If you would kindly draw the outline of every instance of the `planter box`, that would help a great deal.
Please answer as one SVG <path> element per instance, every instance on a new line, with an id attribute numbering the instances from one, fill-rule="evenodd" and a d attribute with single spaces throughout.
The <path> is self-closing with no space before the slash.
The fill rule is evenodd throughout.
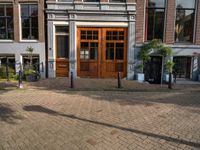
<path id="1" fill-rule="evenodd" d="M 136 80 L 139 82 L 144 82 L 144 74 L 143 73 L 139 73 L 137 74 L 136 75 Z"/>

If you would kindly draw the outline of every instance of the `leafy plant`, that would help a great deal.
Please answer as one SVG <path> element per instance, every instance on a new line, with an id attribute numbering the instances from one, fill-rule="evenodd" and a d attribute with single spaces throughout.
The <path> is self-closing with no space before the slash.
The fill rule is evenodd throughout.
<path id="1" fill-rule="evenodd" d="M 0 78 L 5 79 L 7 78 L 6 67 L 5 65 L 1 65 L 0 68 Z M 8 66 L 8 71 L 9 79 L 15 79 L 15 70 L 12 68 Z"/>
<path id="2" fill-rule="evenodd" d="M 145 65 L 145 63 L 146 63 L 150 60 L 151 56 L 151 54 L 155 54 L 163 56 L 164 58 L 168 57 L 170 59 L 172 55 L 172 49 L 169 47 L 163 44 L 161 40 L 157 39 L 154 39 L 148 43 L 145 43 L 142 48 L 140 52 L 139 53 L 139 57 L 142 62 L 141 66 L 140 66 L 143 73 L 143 69 Z"/>
<path id="3" fill-rule="evenodd" d="M 28 52 L 30 60 L 30 65 L 32 68 L 32 64 L 33 60 L 32 62 L 32 57 L 34 49 L 34 47 L 33 49 L 30 45 L 30 47 L 27 47 L 26 50 Z"/>
<path id="4" fill-rule="evenodd" d="M 173 68 L 174 64 L 174 62 L 170 60 L 169 61 L 168 60 L 166 64 L 165 62 L 165 67 L 168 72 L 168 73 L 172 73 Z"/>

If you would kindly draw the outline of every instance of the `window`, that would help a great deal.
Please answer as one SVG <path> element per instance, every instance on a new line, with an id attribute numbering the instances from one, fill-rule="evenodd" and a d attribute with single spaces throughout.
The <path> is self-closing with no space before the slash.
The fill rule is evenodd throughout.
<path id="1" fill-rule="evenodd" d="M 22 39 L 36 39 L 34 40 L 38 39 L 38 8 L 37 4 L 21 4 L 21 19 L 22 35 Z"/>
<path id="2" fill-rule="evenodd" d="M 99 2 L 99 0 L 82 0 L 85 2 Z"/>
<path id="3" fill-rule="evenodd" d="M 68 36 L 69 32 L 69 27 L 67 26 L 56 26 L 56 37 L 57 53 L 57 58 L 62 58 L 66 59 L 69 58 L 69 34 Z"/>
<path id="4" fill-rule="evenodd" d="M 159 39 L 163 40 L 164 27 L 165 13 L 165 0 L 149 0 L 146 9 L 146 40 Z"/>
<path id="5" fill-rule="evenodd" d="M 109 0 L 109 2 L 118 3 L 126 2 L 126 0 Z"/>
<path id="6" fill-rule="evenodd" d="M 0 39 L 13 39 L 13 6 L 8 4 L 0 4 Z"/>
<path id="7" fill-rule="evenodd" d="M 189 0 L 191 1 L 185 0 L 177 0 L 176 7 L 176 17 L 175 34 L 175 42 L 193 42 L 193 36 L 194 26 L 195 8 L 195 0 Z"/>
<path id="8" fill-rule="evenodd" d="M 23 68 L 26 69 L 30 68 L 31 59 L 32 59 L 32 65 L 34 70 L 39 71 L 40 69 L 39 55 L 33 55 L 32 58 L 29 57 L 31 56 L 27 55 L 23 55 Z"/>

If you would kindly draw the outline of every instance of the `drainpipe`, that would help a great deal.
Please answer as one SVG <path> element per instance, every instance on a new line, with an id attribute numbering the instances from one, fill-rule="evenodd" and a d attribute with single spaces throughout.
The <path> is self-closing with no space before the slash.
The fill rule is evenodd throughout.
<path id="1" fill-rule="evenodd" d="M 47 79 L 48 77 L 48 40 L 47 36 L 48 38 L 48 33 L 47 28 L 48 30 L 47 26 L 48 28 L 47 14 L 46 12 L 47 8 L 47 0 L 44 0 L 44 19 L 45 17 L 44 22 L 44 24 L 45 28 L 44 26 L 45 30 L 45 61 L 46 59 L 45 63 L 46 69 L 45 68 L 46 73 L 45 77 L 46 76 Z"/>

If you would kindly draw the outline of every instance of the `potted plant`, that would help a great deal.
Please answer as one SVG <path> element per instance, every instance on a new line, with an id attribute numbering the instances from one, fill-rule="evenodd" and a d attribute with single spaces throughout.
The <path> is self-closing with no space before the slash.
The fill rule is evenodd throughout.
<path id="1" fill-rule="evenodd" d="M 27 47 L 26 51 L 28 52 L 29 60 L 30 58 L 30 62 L 26 67 L 25 65 L 24 72 L 24 76 L 26 80 L 26 81 L 31 82 L 37 81 L 39 78 L 39 73 L 34 69 L 33 64 L 32 58 L 34 57 L 32 57 L 34 49 L 31 47 Z"/>

